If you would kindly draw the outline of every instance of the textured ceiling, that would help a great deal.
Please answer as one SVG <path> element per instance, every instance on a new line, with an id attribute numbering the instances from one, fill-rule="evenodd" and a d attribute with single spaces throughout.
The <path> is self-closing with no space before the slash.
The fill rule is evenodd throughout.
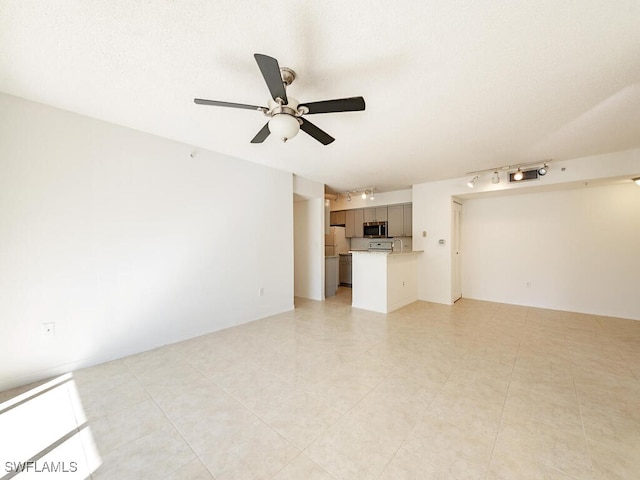
<path id="1" fill-rule="evenodd" d="M 24 98 L 292 172 L 322 182 L 337 192 L 376 185 L 380 191 L 399 189 L 417 183 L 461 176 L 471 171 L 550 158 L 557 160 L 640 147 L 640 0 L 415 1 L 205 0 L 93 0 L 3 0 L 0 4 L 0 91 Z M 285 145 L 272 136 L 262 145 L 249 142 L 267 120 L 258 112 L 194 105 L 193 97 L 265 105 L 269 94 L 252 54 L 270 54 L 299 75 L 287 93 L 305 102 L 362 95 L 368 104 L 364 112 L 315 115 L 312 121 L 337 139 L 326 147 L 302 132 Z"/>

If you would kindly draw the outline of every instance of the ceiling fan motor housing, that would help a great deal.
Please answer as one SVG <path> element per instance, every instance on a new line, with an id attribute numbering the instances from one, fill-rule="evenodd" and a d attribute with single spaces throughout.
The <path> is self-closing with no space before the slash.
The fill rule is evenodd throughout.
<path id="1" fill-rule="evenodd" d="M 298 110 L 299 102 L 298 100 L 294 98 L 289 96 L 287 104 L 283 103 L 281 104 L 276 101 L 272 99 L 268 99 L 268 110 L 265 115 L 271 116 L 280 113 L 284 113 L 292 115 L 297 115 L 299 114 Z"/>

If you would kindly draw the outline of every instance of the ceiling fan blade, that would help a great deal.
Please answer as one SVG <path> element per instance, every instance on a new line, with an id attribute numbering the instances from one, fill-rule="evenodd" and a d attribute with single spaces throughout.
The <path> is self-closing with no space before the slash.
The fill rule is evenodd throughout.
<path id="1" fill-rule="evenodd" d="M 226 107 L 245 109 L 255 110 L 262 111 L 267 111 L 266 107 L 262 107 L 253 105 L 242 104 L 229 102 L 210 100 L 195 98 L 194 103 L 202 105 L 206 105 Z"/>
<path id="2" fill-rule="evenodd" d="M 269 56 L 261 54 L 253 54 L 256 60 L 273 99 L 275 100 L 279 97 L 283 100 L 285 104 L 288 103 L 285 87 L 281 77 L 280 68 L 277 60 Z"/>
<path id="3" fill-rule="evenodd" d="M 354 97 L 339 99 L 305 103 L 301 103 L 299 107 L 306 107 L 310 110 L 306 114 L 330 113 L 335 112 L 358 111 L 365 110 L 365 102 L 363 97 L 359 96 L 360 97 Z"/>
<path id="4" fill-rule="evenodd" d="M 261 143 L 270 135 L 270 131 L 268 127 L 268 121 L 254 138 L 251 141 L 251 143 Z"/>
<path id="5" fill-rule="evenodd" d="M 320 142 L 324 145 L 327 145 L 333 142 L 335 139 L 325 132 L 307 120 L 301 117 L 302 122 L 299 128 L 304 131 L 311 136 Z"/>

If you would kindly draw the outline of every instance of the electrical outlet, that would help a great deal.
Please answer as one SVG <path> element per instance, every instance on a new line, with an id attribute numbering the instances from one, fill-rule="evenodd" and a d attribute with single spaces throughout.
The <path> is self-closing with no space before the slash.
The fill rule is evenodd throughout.
<path id="1" fill-rule="evenodd" d="M 43 335 L 48 336 L 54 336 L 55 334 L 55 323 L 53 322 L 49 322 L 47 323 L 43 323 L 42 326 Z"/>

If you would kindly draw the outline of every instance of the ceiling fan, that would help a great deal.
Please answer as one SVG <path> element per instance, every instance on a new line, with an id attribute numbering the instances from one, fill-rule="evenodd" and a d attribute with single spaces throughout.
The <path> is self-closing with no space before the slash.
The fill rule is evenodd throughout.
<path id="1" fill-rule="evenodd" d="M 355 111 L 361 111 L 365 109 L 365 102 L 363 97 L 353 97 L 315 102 L 301 103 L 293 97 L 287 97 L 286 89 L 295 79 L 296 75 L 294 71 L 285 67 L 280 68 L 276 59 L 262 54 L 253 54 L 269 90 L 272 98 L 268 100 L 268 107 L 194 98 L 194 103 L 202 105 L 209 105 L 262 111 L 270 119 L 251 141 L 251 143 L 262 143 L 272 133 L 276 135 L 284 142 L 294 137 L 301 129 L 324 145 L 332 143 L 335 139 L 312 123 L 305 119 L 303 115 L 338 112 Z"/>

